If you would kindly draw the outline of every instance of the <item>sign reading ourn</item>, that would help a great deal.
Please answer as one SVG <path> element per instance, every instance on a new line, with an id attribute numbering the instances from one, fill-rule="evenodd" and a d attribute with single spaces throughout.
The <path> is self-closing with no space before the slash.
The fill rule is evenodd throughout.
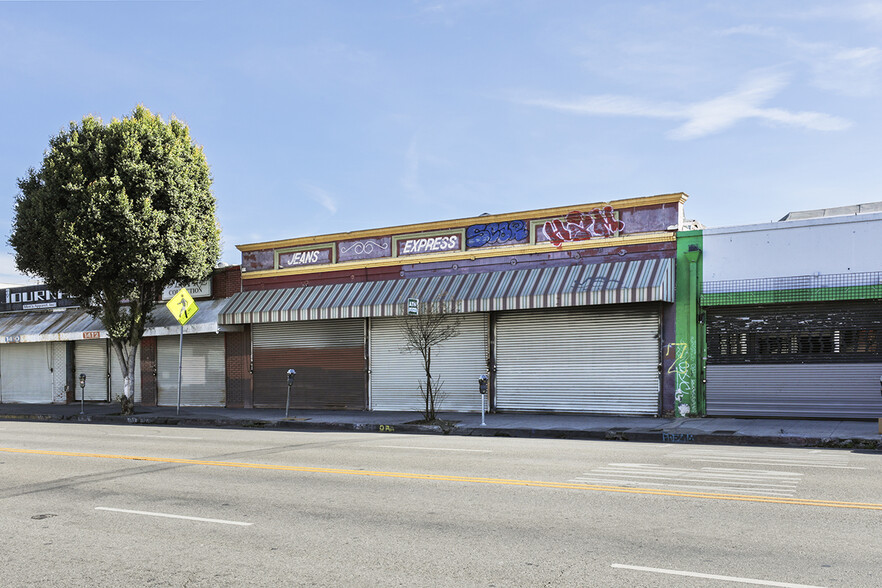
<path id="1" fill-rule="evenodd" d="M 61 292 L 49 290 L 43 285 L 39 285 L 4 289 L 0 311 L 31 310 L 47 309 L 61 307 L 75 306 L 77 303 Z"/>

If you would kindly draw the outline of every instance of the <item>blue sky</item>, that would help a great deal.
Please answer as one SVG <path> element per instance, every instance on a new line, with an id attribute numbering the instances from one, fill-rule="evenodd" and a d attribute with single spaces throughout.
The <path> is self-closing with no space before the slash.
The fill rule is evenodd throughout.
<path id="1" fill-rule="evenodd" d="M 240 262 L 235 244 L 684 191 L 690 195 L 686 215 L 712 227 L 776 220 L 790 211 L 878 201 L 882 177 L 882 1 L 725 1 L 444 0 L 189 1 L 0 1 L 0 227 L 0 282 L 19 282 L 8 245 L 17 179 L 39 163 L 51 135 L 89 113 L 107 120 L 129 114 L 137 103 L 187 122 L 211 164 L 226 263 Z"/>

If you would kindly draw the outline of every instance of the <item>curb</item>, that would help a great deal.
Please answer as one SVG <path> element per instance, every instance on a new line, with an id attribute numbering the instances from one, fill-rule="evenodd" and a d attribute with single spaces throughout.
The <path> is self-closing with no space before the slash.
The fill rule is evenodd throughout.
<path id="1" fill-rule="evenodd" d="M 668 432 L 662 430 L 582 429 L 495 428 L 491 427 L 455 426 L 445 429 L 436 425 L 360 423 L 293 420 L 234 419 L 179 416 L 119 415 L 0 414 L 0 421 L 61 422 L 96 424 L 178 426 L 259 429 L 367 432 L 468 436 L 623 441 L 699 445 L 777 446 L 882 450 L 882 440 L 861 438 L 827 438 L 786 435 L 759 435 Z"/>

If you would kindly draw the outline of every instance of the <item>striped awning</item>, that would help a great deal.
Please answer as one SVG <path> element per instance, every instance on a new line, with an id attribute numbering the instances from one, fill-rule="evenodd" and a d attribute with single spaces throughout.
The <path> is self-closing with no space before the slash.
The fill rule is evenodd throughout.
<path id="1" fill-rule="evenodd" d="M 458 313 L 464 313 L 658 301 L 674 302 L 674 265 L 672 259 L 649 259 L 585 265 L 577 265 L 366 282 L 311 286 L 296 288 L 240 292 L 230 298 L 218 316 L 218 324 L 241 324 L 348 318 L 402 316 L 407 314 L 407 298 L 416 298 L 424 302 L 444 300 Z"/>
<path id="2" fill-rule="evenodd" d="M 107 331 L 101 321 L 93 317 L 81 308 L 68 308 L 54 311 L 18 311 L 0 314 L 0 343 L 20 343 L 66 341 L 74 341 L 84 339 L 108 339 Z M 211 333 L 242 329 L 242 327 L 219 327 L 218 322 L 218 314 L 227 299 L 197 300 L 199 309 L 193 319 L 184 326 L 184 334 Z M 144 336 L 178 335 L 180 331 L 180 325 L 166 308 L 164 304 L 159 304 L 152 314 L 146 325 Z"/>

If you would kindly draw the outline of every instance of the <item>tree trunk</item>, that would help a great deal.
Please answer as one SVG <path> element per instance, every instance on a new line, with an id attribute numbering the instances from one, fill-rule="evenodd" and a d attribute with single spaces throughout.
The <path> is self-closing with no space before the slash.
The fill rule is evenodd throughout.
<path id="1" fill-rule="evenodd" d="M 111 339 L 111 343 L 116 353 L 123 376 L 123 394 L 117 398 L 120 403 L 121 413 L 124 415 L 131 415 L 134 411 L 134 375 L 137 347 L 132 345 L 126 341 L 115 340 Z"/>

